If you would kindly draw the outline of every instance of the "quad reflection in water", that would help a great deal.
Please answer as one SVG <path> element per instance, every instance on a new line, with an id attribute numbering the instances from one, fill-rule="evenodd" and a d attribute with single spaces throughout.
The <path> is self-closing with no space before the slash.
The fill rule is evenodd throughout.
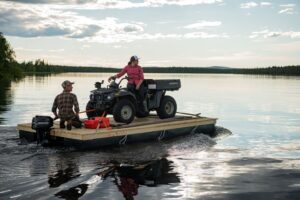
<path id="1" fill-rule="evenodd" d="M 93 176 L 88 180 L 74 187 L 72 187 L 66 190 L 63 190 L 55 194 L 55 196 L 65 199 L 69 200 L 73 199 L 77 199 L 85 194 L 91 184 L 95 183 L 99 183 L 106 180 L 109 177 L 113 182 L 118 189 L 122 194 L 125 199 L 133 199 L 138 193 L 139 186 L 142 185 L 146 186 L 153 187 L 163 184 L 175 183 L 179 183 L 180 181 L 178 174 L 172 171 L 172 162 L 165 158 L 161 158 L 156 160 L 132 164 L 113 162 L 103 165 L 106 166 L 100 172 Z M 50 187 L 57 187 L 64 183 L 68 182 L 70 180 L 79 176 L 78 169 L 76 166 L 69 166 L 64 170 L 60 170 L 53 175 L 49 176 L 49 180 L 48 182 Z"/>

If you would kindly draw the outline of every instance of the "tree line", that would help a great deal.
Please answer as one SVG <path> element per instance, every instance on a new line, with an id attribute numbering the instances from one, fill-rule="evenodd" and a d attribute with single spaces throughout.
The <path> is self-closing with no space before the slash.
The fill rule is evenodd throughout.
<path id="1" fill-rule="evenodd" d="M 165 67 L 145 67 L 144 70 L 145 72 L 154 73 L 208 73 L 229 74 L 246 74 L 267 75 L 286 75 L 299 76 L 300 74 L 300 65 L 296 65 L 292 66 L 275 66 L 264 68 L 221 68 L 215 67 L 217 68 L 211 67 Z"/>
<path id="2" fill-rule="evenodd" d="M 300 76 L 300 65 L 294 65 L 292 66 L 275 66 L 264 68 L 232 68 L 196 67 L 143 67 L 144 73 L 208 73 L 229 74 L 242 74 L 265 75 L 277 75 Z M 98 73 L 105 72 L 118 72 L 122 69 L 117 68 L 99 67 L 84 67 L 76 66 L 78 67 L 55 65 L 50 65 L 46 63 L 42 60 L 38 60 L 34 62 L 24 62 L 19 64 L 20 68 L 25 72 L 32 73 L 52 73 L 75 72 L 100 72 Z"/>
<path id="3" fill-rule="evenodd" d="M 43 60 L 39 59 L 33 62 L 31 61 L 29 62 L 25 62 L 19 63 L 19 67 L 21 68 L 23 72 L 28 73 L 55 73 L 74 72 L 116 72 L 120 70 L 120 69 L 115 68 L 103 67 L 88 67 L 72 66 L 54 65 L 48 64 Z"/>

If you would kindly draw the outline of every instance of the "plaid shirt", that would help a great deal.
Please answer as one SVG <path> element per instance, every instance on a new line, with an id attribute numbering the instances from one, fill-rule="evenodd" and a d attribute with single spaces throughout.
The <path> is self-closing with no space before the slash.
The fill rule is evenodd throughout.
<path id="1" fill-rule="evenodd" d="M 57 95 L 54 101 L 52 108 L 52 112 L 56 113 L 57 108 L 59 112 L 58 115 L 61 119 L 67 119 L 67 120 L 72 118 L 76 116 L 75 115 L 74 110 L 77 114 L 79 111 L 79 107 L 76 95 L 72 93 L 66 92 L 62 92 L 61 94 Z M 73 107 L 74 105 L 74 109 L 73 111 Z"/>

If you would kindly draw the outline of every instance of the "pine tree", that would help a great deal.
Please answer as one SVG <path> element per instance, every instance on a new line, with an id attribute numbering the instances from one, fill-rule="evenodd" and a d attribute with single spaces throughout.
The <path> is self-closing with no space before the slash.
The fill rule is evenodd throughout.
<path id="1" fill-rule="evenodd" d="M 13 49 L 12 49 L 10 45 L 7 41 L 6 39 L 0 31 L 0 69 L 7 68 L 11 65 L 9 64 L 15 62 L 15 53 Z"/>

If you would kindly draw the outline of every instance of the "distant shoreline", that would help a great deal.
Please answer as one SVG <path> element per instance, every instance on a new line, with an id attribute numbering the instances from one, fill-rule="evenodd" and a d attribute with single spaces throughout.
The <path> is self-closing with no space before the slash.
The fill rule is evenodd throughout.
<path id="1" fill-rule="evenodd" d="M 232 74 L 267 75 L 290 76 L 300 76 L 300 65 L 295 65 L 291 66 L 277 66 L 262 68 L 240 68 L 218 67 L 219 66 L 213 67 L 143 67 L 144 73 L 161 73 L 184 74 Z M 49 74 L 70 72 L 74 72 L 99 73 L 103 72 L 110 73 L 114 73 L 119 72 L 122 68 L 97 67 L 73 67 L 69 66 L 51 65 L 47 64 L 43 63 L 19 63 L 20 67 L 27 75 L 30 74 L 48 73 Z"/>

